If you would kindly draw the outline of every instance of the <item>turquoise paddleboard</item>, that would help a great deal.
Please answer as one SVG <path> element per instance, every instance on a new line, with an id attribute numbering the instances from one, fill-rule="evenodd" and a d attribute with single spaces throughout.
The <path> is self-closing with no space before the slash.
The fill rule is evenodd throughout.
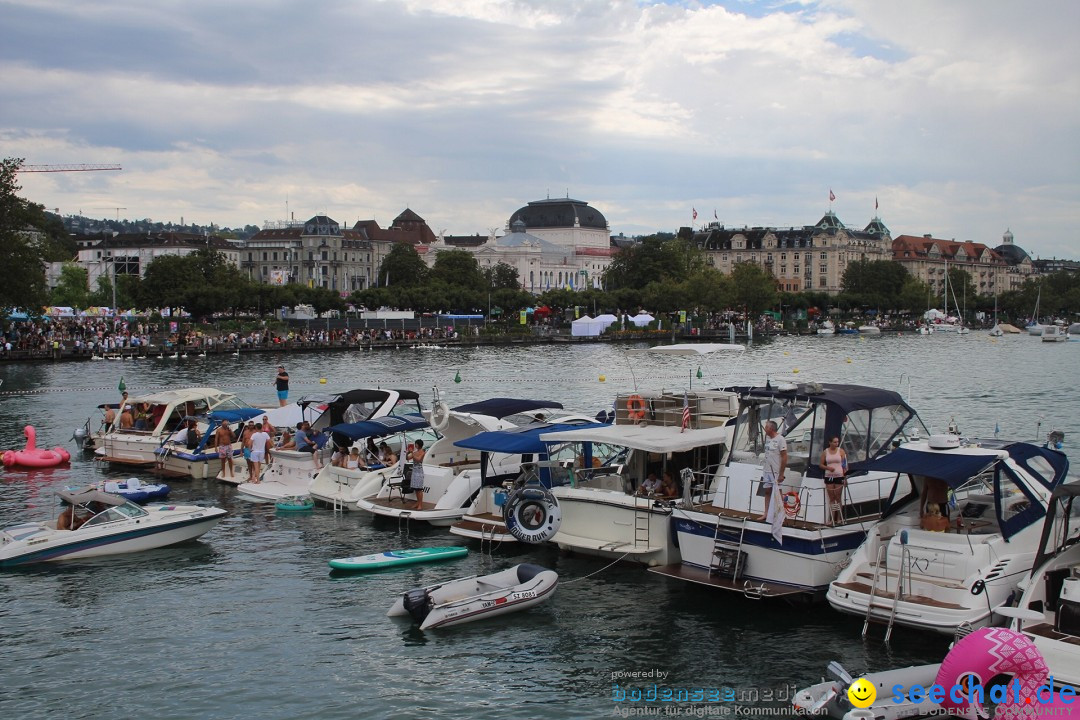
<path id="1" fill-rule="evenodd" d="M 422 563 L 455 558 L 464 556 L 468 554 L 468 548 L 460 546 L 447 546 L 445 547 L 429 547 L 395 550 L 355 557 L 334 559 L 329 561 L 329 566 L 334 569 L 341 570 L 371 570 L 409 564 Z"/>

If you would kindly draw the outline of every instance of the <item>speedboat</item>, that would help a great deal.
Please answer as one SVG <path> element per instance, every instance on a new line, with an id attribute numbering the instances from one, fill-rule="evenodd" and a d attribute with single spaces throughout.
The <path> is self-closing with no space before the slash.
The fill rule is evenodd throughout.
<path id="1" fill-rule="evenodd" d="M 794 596 L 820 600 L 841 565 L 862 541 L 885 507 L 895 482 L 895 473 L 867 472 L 867 463 L 889 451 L 896 443 L 926 432 L 915 411 L 896 392 L 858 385 L 788 383 L 737 389 L 739 408 L 727 462 L 719 467 L 694 469 L 688 484 L 702 488 L 674 507 L 673 522 L 681 554 L 681 563 L 651 569 L 660 574 L 756 598 Z M 774 421 L 787 443 L 788 461 L 779 496 L 772 499 L 784 513 L 775 524 L 760 519 L 765 513 L 762 480 L 765 436 L 763 425 Z M 847 453 L 848 478 L 838 507 L 831 507 L 818 459 L 832 437 L 840 437 L 840 447 Z"/>
<path id="2" fill-rule="evenodd" d="M 821 335 L 834 335 L 836 331 L 834 323 L 830 320 L 825 320 L 820 327 L 816 330 L 816 334 Z"/>
<path id="3" fill-rule="evenodd" d="M 460 442 L 479 433 L 510 429 L 537 422 L 535 411 L 561 409 L 561 404 L 551 401 L 508 398 L 491 399 L 450 408 L 436 406 L 431 415 L 442 437 L 428 448 L 423 461 L 424 493 L 423 508 L 417 508 L 415 499 L 407 499 L 388 477 L 377 492 L 356 502 L 358 509 L 380 516 L 428 522 L 437 526 L 448 526 L 460 519 L 465 513 L 481 486 L 483 471 L 490 477 L 513 477 L 520 473 L 521 456 L 517 453 L 490 453 L 482 460 L 475 452 L 470 459 L 470 447 Z M 553 419 L 555 423 L 573 422 L 594 423 L 594 419 L 584 416 L 567 416 Z M 405 473 L 415 472 L 410 466 Z"/>
<path id="4" fill-rule="evenodd" d="M 859 334 L 880 334 L 881 330 L 879 326 L 873 325 L 866 324 L 868 325 L 862 325 L 858 327 Z"/>
<path id="5" fill-rule="evenodd" d="M 474 576 L 408 591 L 398 598 L 388 612 L 388 616 L 410 616 L 424 630 L 447 627 L 523 610 L 543 602 L 553 595 L 558 583 L 558 576 L 554 571 L 532 564 L 520 564 L 502 571 L 481 577 Z"/>
<path id="6" fill-rule="evenodd" d="M 678 563 L 680 558 L 671 525 L 674 498 L 644 491 L 647 475 L 680 477 L 684 470 L 712 472 L 722 464 L 730 445 L 738 398 L 735 392 L 712 390 L 689 393 L 634 393 L 617 395 L 614 424 L 545 433 L 540 437 L 548 443 L 571 443 L 576 460 L 571 484 L 551 488 L 562 517 L 561 527 L 551 540 L 562 549 L 605 558 L 621 559 L 651 566 Z"/>
<path id="7" fill-rule="evenodd" d="M 459 447 L 480 451 L 480 483 L 472 501 L 461 518 L 450 527 L 450 533 L 495 545 L 504 543 L 515 543 L 520 540 L 507 526 L 504 516 L 508 500 L 514 489 L 534 487 L 548 489 L 558 484 L 569 482 L 573 458 L 572 449 L 569 445 L 545 442 L 541 436 L 551 432 L 580 428 L 582 423 L 553 424 L 536 423 L 520 428 L 484 432 L 458 442 Z M 518 457 L 518 474 L 493 472 L 497 467 L 490 459 L 511 455 Z"/>
<path id="8" fill-rule="evenodd" d="M 874 526 L 829 589 L 827 599 L 835 610 L 864 618 L 864 635 L 871 621 L 887 623 L 886 639 L 896 625 L 953 634 L 959 626 L 977 628 L 1001 621 L 997 609 L 1019 596 L 1018 584 L 1031 570 L 1039 546 L 1040 522 L 1045 517 L 1052 492 L 1065 481 L 1069 465 L 1064 453 L 1031 443 L 973 439 L 963 440 L 954 435 L 936 435 L 925 441 L 909 443 L 868 464 L 867 470 L 896 473 L 896 490 L 890 494 L 880 522 Z M 957 506 L 954 522 L 926 510 L 934 483 L 944 483 L 952 492 L 949 507 Z M 1053 532 L 1066 531 L 1059 519 Z"/>
<path id="9" fill-rule="evenodd" d="M 129 553 L 173 545 L 198 538 L 213 528 L 227 514 L 222 508 L 181 505 L 154 505 L 142 507 L 116 495 L 102 492 L 92 486 L 80 491 L 59 491 L 58 496 L 68 507 L 58 518 L 45 522 L 29 522 L 0 529 L 0 567 Z M 59 528 L 74 526 L 73 530 Z"/>
<path id="10" fill-rule="evenodd" d="M 233 476 L 217 475 L 222 482 L 238 484 L 238 493 L 243 498 L 260 502 L 274 502 L 286 498 L 308 494 L 309 487 L 322 468 L 330 463 L 333 444 L 322 441 L 317 443 L 315 453 L 296 450 L 271 449 L 271 460 L 264 467 L 258 482 L 249 482 L 247 462 L 242 457 L 234 459 Z M 355 422 L 407 412 L 420 412 L 418 394 L 408 390 L 355 389 L 340 393 L 321 393 L 302 396 L 296 404 L 302 414 L 300 419 L 311 423 L 312 430 L 320 433 L 335 424 Z M 292 430 L 295 423 L 280 426 L 271 419 L 272 424 Z"/>
<path id="11" fill-rule="evenodd" d="M 391 483 L 402 492 L 407 492 L 408 482 L 405 472 L 405 455 L 408 446 L 410 434 L 429 428 L 429 421 L 421 414 L 395 414 L 349 423 L 341 423 L 328 428 L 335 446 L 348 446 L 353 443 L 364 446 L 368 440 L 384 439 L 399 458 L 397 463 L 387 466 L 368 457 L 368 465 L 354 469 L 328 463 L 322 468 L 311 482 L 308 492 L 315 501 L 338 510 L 358 510 L 357 501 L 369 496 L 385 483 Z"/>
<path id="12" fill-rule="evenodd" d="M 1064 328 L 1057 325 L 1046 325 L 1042 331 L 1041 338 L 1043 342 L 1064 342 L 1068 340 L 1068 336 Z"/>
<path id="13" fill-rule="evenodd" d="M 242 409 L 248 407 L 236 395 L 214 388 L 198 387 L 167 391 L 130 398 L 128 402 L 134 413 L 141 407 L 145 409 L 145 428 L 120 428 L 116 422 L 112 429 L 94 437 L 96 458 L 114 465 L 152 467 L 159 463 L 158 450 L 172 433 L 185 425 L 186 418 L 204 415 L 213 410 Z"/>

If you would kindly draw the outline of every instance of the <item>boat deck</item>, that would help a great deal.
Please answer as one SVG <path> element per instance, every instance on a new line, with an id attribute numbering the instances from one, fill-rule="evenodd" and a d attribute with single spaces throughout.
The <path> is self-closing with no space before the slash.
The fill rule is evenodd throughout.
<path id="1" fill-rule="evenodd" d="M 384 498 L 367 498 L 366 501 L 377 507 L 398 510 L 406 510 L 427 511 L 436 509 L 436 503 L 423 502 L 421 508 L 417 508 L 415 499 L 404 499 L 396 495 L 394 497 Z"/>
<path id="2" fill-rule="evenodd" d="M 765 581 L 745 579 L 735 579 L 711 573 L 707 569 L 679 564 L 661 566 L 648 568 L 649 572 L 677 579 L 711 587 L 752 595 L 756 597 L 780 597 L 800 595 L 806 592 L 798 588 Z"/>
<path id="3" fill-rule="evenodd" d="M 756 513 L 726 508 L 717 507 L 711 504 L 694 504 L 693 511 L 741 521 L 746 520 L 754 521 L 759 517 Z M 834 527 L 819 523 L 785 517 L 783 526 L 812 531 Z M 836 527 L 857 526 L 862 523 L 877 521 L 880 517 L 876 515 L 847 518 L 844 523 Z"/>
<path id="4" fill-rule="evenodd" d="M 954 610 L 964 610 L 969 609 L 962 605 L 937 600 L 929 597 L 918 595 L 907 595 L 903 597 L 902 602 L 917 604 L 943 609 Z M 861 582 L 853 581 L 851 582 L 834 582 L 833 586 L 839 588 L 863 594 L 869 596 L 872 589 L 871 585 Z M 887 610 L 891 609 L 891 602 L 894 598 L 894 593 L 879 589 L 874 594 L 874 607 L 878 609 Z M 879 604 L 878 600 L 890 601 L 890 604 Z"/>
<path id="5" fill-rule="evenodd" d="M 1023 632 L 1074 645 L 1080 646 L 1080 637 L 1059 632 L 1054 629 L 1053 626 L 1047 623 L 1041 623 L 1023 627 Z"/>

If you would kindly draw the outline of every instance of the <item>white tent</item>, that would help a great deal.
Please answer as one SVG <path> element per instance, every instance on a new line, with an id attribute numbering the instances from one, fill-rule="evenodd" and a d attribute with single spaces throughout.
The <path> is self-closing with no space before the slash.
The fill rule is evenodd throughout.
<path id="1" fill-rule="evenodd" d="M 642 312 L 631 318 L 630 320 L 636 327 L 643 327 L 654 321 L 656 319 L 647 313 Z"/>
<path id="2" fill-rule="evenodd" d="M 587 315 L 572 321 L 571 335 L 576 336 L 591 337 L 600 335 L 604 328 L 603 323 L 599 322 Z"/>
<path id="3" fill-rule="evenodd" d="M 611 314 L 602 314 L 593 319 L 601 325 L 601 331 L 606 330 L 611 325 L 618 321 L 617 317 Z"/>

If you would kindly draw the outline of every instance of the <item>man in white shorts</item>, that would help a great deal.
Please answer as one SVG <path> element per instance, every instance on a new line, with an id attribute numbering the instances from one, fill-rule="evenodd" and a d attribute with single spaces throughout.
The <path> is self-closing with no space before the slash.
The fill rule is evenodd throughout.
<path id="1" fill-rule="evenodd" d="M 270 446 L 271 440 L 269 434 L 260 427 L 251 438 L 251 447 L 250 460 L 253 483 L 258 484 L 261 480 L 262 462 L 270 460 Z"/>

